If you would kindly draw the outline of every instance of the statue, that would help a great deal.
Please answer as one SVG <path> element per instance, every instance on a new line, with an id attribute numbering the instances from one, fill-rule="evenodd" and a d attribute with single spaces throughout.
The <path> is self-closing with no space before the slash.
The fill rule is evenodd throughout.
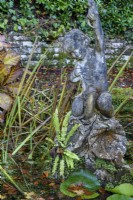
<path id="1" fill-rule="evenodd" d="M 113 116 L 113 111 L 112 100 L 111 95 L 108 90 L 107 74 L 105 57 L 104 46 L 104 36 L 101 24 L 99 17 L 98 10 L 94 0 L 88 0 L 89 8 L 87 17 L 88 23 L 94 31 L 95 37 L 95 49 L 90 48 L 90 40 L 88 36 L 78 29 L 74 29 L 67 33 L 66 33 L 64 37 L 59 38 L 56 44 L 59 51 L 63 52 L 70 55 L 74 60 L 74 69 L 70 76 L 70 80 L 75 83 L 81 80 L 82 86 L 82 93 L 76 96 L 72 104 L 72 115 L 70 121 L 70 126 L 76 123 L 81 124 L 78 130 L 72 137 L 68 149 L 72 151 L 85 158 L 87 168 L 93 168 L 94 163 L 96 158 L 99 158 L 109 160 L 119 166 L 123 166 L 123 158 L 126 151 L 126 142 L 127 142 L 123 128 L 119 123 Z M 97 176 L 102 176 L 103 172 L 96 171 Z M 107 173 L 105 176 L 107 177 Z"/>

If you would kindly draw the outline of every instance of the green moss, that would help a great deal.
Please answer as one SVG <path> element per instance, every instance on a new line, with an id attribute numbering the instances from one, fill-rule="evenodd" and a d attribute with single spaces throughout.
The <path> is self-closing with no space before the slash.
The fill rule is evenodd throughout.
<path id="1" fill-rule="evenodd" d="M 120 181 L 119 184 L 125 183 L 129 183 L 133 184 L 133 175 L 132 177 L 131 173 L 128 172 L 126 173 L 122 176 Z"/>
<path id="2" fill-rule="evenodd" d="M 104 169 L 108 171 L 109 173 L 113 173 L 112 174 L 116 172 L 117 170 L 115 167 L 114 163 L 108 162 L 110 161 L 106 161 L 102 159 L 97 158 L 99 159 L 96 159 L 95 168 L 98 169 Z"/>

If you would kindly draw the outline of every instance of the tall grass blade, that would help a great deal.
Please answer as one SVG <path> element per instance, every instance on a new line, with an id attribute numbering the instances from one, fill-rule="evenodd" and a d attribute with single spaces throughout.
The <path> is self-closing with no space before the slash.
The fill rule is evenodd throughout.
<path id="1" fill-rule="evenodd" d="M 21 143 L 20 144 L 13 152 L 12 155 L 15 155 L 25 144 L 28 140 L 30 140 L 31 137 L 40 129 L 52 118 L 50 117 L 48 117 L 44 122 L 37 127 L 34 131 L 29 134 L 25 140 Z"/>
<path id="2" fill-rule="evenodd" d="M 110 93 L 111 92 L 114 86 L 119 78 L 126 67 L 131 58 L 133 53 L 132 52 L 128 59 L 122 67 L 117 75 L 112 83 L 109 88 Z"/>
<path id="3" fill-rule="evenodd" d="M 121 57 L 129 48 L 129 47 L 125 49 L 117 58 L 112 64 L 110 68 L 108 70 L 107 74 L 109 75 L 111 71 L 115 66 L 115 65 L 117 62 Z"/>
<path id="4" fill-rule="evenodd" d="M 0 164 L 0 169 L 1 171 L 10 182 L 18 189 L 18 191 L 24 195 L 24 192 L 13 179 L 5 170 Z"/>

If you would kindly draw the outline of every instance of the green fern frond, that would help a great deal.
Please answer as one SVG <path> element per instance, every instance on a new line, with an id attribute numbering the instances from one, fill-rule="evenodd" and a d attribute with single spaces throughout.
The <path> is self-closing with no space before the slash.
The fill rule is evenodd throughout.
<path id="1" fill-rule="evenodd" d="M 53 124 L 56 132 L 56 136 L 59 142 L 61 140 L 60 135 L 60 124 L 58 114 L 58 109 L 56 109 L 54 114 L 53 115 Z"/>
<path id="2" fill-rule="evenodd" d="M 75 124 L 70 131 L 69 131 L 65 140 L 65 144 L 66 146 L 71 136 L 73 136 L 73 135 L 80 125 L 81 124 Z"/>
<path id="3" fill-rule="evenodd" d="M 71 113 L 71 111 L 69 111 L 65 116 L 64 120 L 63 121 L 61 132 L 61 141 L 65 141 L 66 137 L 66 135 L 68 127 L 69 120 Z"/>
<path id="4" fill-rule="evenodd" d="M 59 161 L 59 156 L 57 155 L 54 161 L 53 167 L 52 170 L 52 174 L 53 176 L 56 172 L 58 167 Z"/>
<path id="5" fill-rule="evenodd" d="M 66 163 L 67 167 L 73 169 L 74 167 L 74 162 L 73 158 L 71 158 L 65 155 L 65 158 L 64 156 Z"/>
<path id="6" fill-rule="evenodd" d="M 58 140 L 58 145 L 59 143 L 61 147 L 64 148 L 66 147 L 62 141 Z"/>
<path id="7" fill-rule="evenodd" d="M 80 158 L 74 153 L 66 149 L 66 151 L 65 149 L 63 153 L 70 158 L 78 160 L 80 160 Z"/>
<path id="8" fill-rule="evenodd" d="M 64 157 L 67 167 L 70 168 L 70 160 L 69 162 L 70 159 L 71 158 L 65 155 Z"/>
<path id="9" fill-rule="evenodd" d="M 65 164 L 64 158 L 63 157 L 60 161 L 60 176 L 64 177 L 62 176 L 64 176 Z"/>

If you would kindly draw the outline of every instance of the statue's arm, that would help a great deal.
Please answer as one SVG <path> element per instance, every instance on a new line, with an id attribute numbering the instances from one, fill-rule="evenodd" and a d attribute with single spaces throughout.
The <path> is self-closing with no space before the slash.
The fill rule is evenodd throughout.
<path id="1" fill-rule="evenodd" d="M 96 51 L 102 54 L 104 53 L 104 36 L 101 23 L 98 12 L 98 9 L 96 4 L 94 0 L 88 0 L 89 10 L 88 8 L 88 13 L 87 17 L 88 23 L 94 30 L 95 35 L 95 39 Z"/>

